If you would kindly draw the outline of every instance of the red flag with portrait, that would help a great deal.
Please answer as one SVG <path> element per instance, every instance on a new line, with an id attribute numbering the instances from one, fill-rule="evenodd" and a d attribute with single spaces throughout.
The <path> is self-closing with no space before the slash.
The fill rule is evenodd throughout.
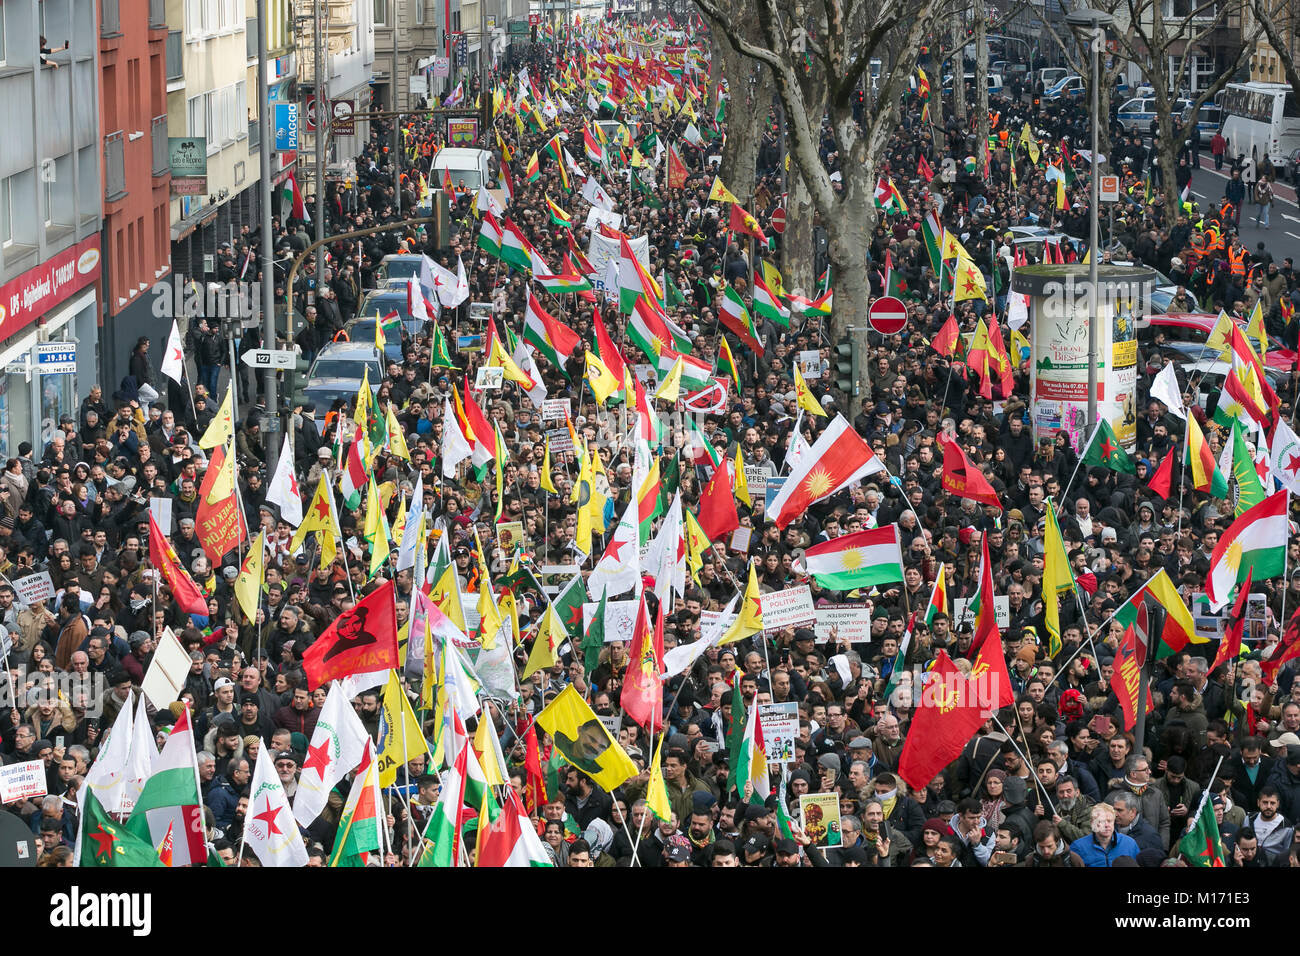
<path id="1" fill-rule="evenodd" d="M 351 674 L 383 670 L 397 667 L 399 663 L 395 606 L 395 586 L 391 580 L 356 602 L 354 607 L 338 616 L 303 654 L 302 661 L 310 690 Z"/>

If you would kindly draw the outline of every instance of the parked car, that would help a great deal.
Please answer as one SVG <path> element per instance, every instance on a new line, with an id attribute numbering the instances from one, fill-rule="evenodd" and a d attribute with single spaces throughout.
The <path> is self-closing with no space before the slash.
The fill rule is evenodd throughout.
<path id="1" fill-rule="evenodd" d="M 1161 333 L 1169 347 L 1181 350 L 1197 359 L 1203 357 L 1203 353 L 1191 351 L 1190 346 L 1204 346 L 1218 319 L 1217 315 L 1209 313 L 1167 313 L 1141 317 L 1135 323 L 1139 340 L 1153 342 L 1157 332 Z M 1285 377 L 1294 368 L 1297 360 L 1297 352 L 1284 346 L 1281 341 L 1270 335 L 1268 352 L 1264 360 L 1266 373 L 1272 382 L 1275 374 Z M 1244 323 L 1238 323 L 1244 330 Z"/>
<path id="2" fill-rule="evenodd" d="M 308 381 L 304 391 L 318 412 L 323 413 L 331 408 L 336 400 L 343 399 L 350 404 L 354 402 L 363 381 L 363 374 L 368 371 L 368 380 L 373 391 L 377 391 L 385 376 L 385 363 L 372 341 L 329 343 L 319 351 L 308 372 Z"/>

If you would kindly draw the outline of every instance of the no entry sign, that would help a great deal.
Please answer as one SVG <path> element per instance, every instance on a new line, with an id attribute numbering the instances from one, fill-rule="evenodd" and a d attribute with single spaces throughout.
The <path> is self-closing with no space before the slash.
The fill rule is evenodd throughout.
<path id="1" fill-rule="evenodd" d="M 906 308 L 901 300 L 892 296 L 884 296 L 872 303 L 869 309 L 869 324 L 874 331 L 883 335 L 891 335 L 902 331 L 906 324 Z"/>
<path id="2" fill-rule="evenodd" d="M 786 213 L 784 207 L 777 207 L 773 212 L 770 218 L 769 223 L 771 229 L 778 234 L 783 233 L 786 227 Z"/>

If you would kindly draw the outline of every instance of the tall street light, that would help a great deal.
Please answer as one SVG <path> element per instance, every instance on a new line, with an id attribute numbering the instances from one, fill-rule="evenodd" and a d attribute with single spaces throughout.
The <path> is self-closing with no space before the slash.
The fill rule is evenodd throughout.
<path id="1" fill-rule="evenodd" d="M 1103 46 L 1105 28 L 1113 23 L 1113 17 L 1103 12 L 1090 9 L 1080 9 L 1065 15 L 1066 23 L 1087 43 L 1091 57 L 1091 113 L 1092 119 L 1091 156 L 1089 260 L 1089 305 L 1088 340 L 1090 357 L 1088 375 L 1088 428 L 1095 428 L 1097 421 L 1098 303 L 1099 219 L 1099 172 L 1098 137 L 1099 121 L 1100 52 Z"/>

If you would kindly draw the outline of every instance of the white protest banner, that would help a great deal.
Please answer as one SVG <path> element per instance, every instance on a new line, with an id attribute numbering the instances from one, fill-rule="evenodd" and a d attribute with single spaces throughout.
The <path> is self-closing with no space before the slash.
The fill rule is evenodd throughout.
<path id="1" fill-rule="evenodd" d="M 188 675 L 191 663 L 189 654 L 180 643 L 170 628 L 165 628 L 157 644 L 151 664 L 141 685 L 141 689 L 157 709 L 162 709 L 177 699 Z"/>
<path id="2" fill-rule="evenodd" d="M 0 803 L 9 803 L 45 795 L 47 790 L 44 762 L 40 759 L 0 767 Z"/>
<path id="3" fill-rule="evenodd" d="M 758 504 L 762 507 L 766 497 L 766 489 L 769 477 L 767 464 L 757 465 L 746 462 L 745 467 L 745 477 L 751 500 Z"/>
<path id="4" fill-rule="evenodd" d="M 46 570 L 11 581 L 19 599 L 22 604 L 29 606 L 37 601 L 53 599 L 55 593 L 55 589 L 50 575 Z"/>
<path id="5" fill-rule="evenodd" d="M 541 421 L 555 421 L 564 422 L 566 418 L 571 417 L 571 398 L 549 399 L 543 401 L 541 412 Z"/>
<path id="6" fill-rule="evenodd" d="M 701 635 L 716 628 L 724 632 L 735 620 L 737 615 L 726 611 L 700 610 L 700 625 Z"/>
<path id="7" fill-rule="evenodd" d="M 731 536 L 729 546 L 731 550 L 743 554 L 748 553 L 752 536 L 753 528 L 742 526 L 735 529 Z"/>
<path id="8" fill-rule="evenodd" d="M 954 629 L 964 623 L 969 623 L 973 628 L 975 621 L 975 613 L 971 605 L 974 599 L 954 598 L 954 613 L 952 623 Z M 1008 628 L 1010 621 L 1009 598 L 1005 595 L 994 595 L 995 620 L 999 629 Z"/>
<path id="9" fill-rule="evenodd" d="M 165 535 L 170 535 L 172 531 L 172 499 L 163 497 L 150 498 L 149 508 L 156 522 Z"/>
<path id="10" fill-rule="evenodd" d="M 816 607 L 816 622 L 814 628 L 818 642 L 829 640 L 832 627 L 838 628 L 837 635 L 839 640 L 847 640 L 854 643 L 871 642 L 871 612 L 866 606 L 859 604 L 840 604 Z"/>
<path id="11" fill-rule="evenodd" d="M 760 594 L 761 609 L 765 631 L 770 632 L 815 623 L 816 617 L 809 585 L 802 585 L 780 591 Z"/>
<path id="12" fill-rule="evenodd" d="M 593 230 L 587 256 L 597 276 L 604 276 L 609 259 L 618 260 L 620 252 L 620 239 L 607 237 Z M 648 271 L 651 267 L 649 256 L 649 236 L 643 235 L 630 240 L 629 244 L 635 256 Z"/>
<path id="13" fill-rule="evenodd" d="M 797 356 L 801 372 L 805 378 L 821 378 L 821 359 L 819 350 L 813 349 L 800 351 Z"/>
<path id="14" fill-rule="evenodd" d="M 604 629 L 604 641 L 608 643 L 616 641 L 632 642 L 639 601 L 635 600 L 607 601 Z M 599 606 L 597 602 L 583 603 L 583 625 L 584 633 L 589 626 Z"/>
<path id="15" fill-rule="evenodd" d="M 621 229 L 623 218 L 620 213 L 613 211 L 604 211 L 593 205 L 589 210 L 585 224 L 587 229 L 594 230 L 599 223 L 603 223 L 616 230 Z"/>
<path id="16" fill-rule="evenodd" d="M 792 763 L 795 758 L 794 743 L 799 733 L 799 721 L 798 706 L 796 702 L 759 704 L 759 720 L 766 746 L 766 754 L 769 764 L 783 764 Z"/>

